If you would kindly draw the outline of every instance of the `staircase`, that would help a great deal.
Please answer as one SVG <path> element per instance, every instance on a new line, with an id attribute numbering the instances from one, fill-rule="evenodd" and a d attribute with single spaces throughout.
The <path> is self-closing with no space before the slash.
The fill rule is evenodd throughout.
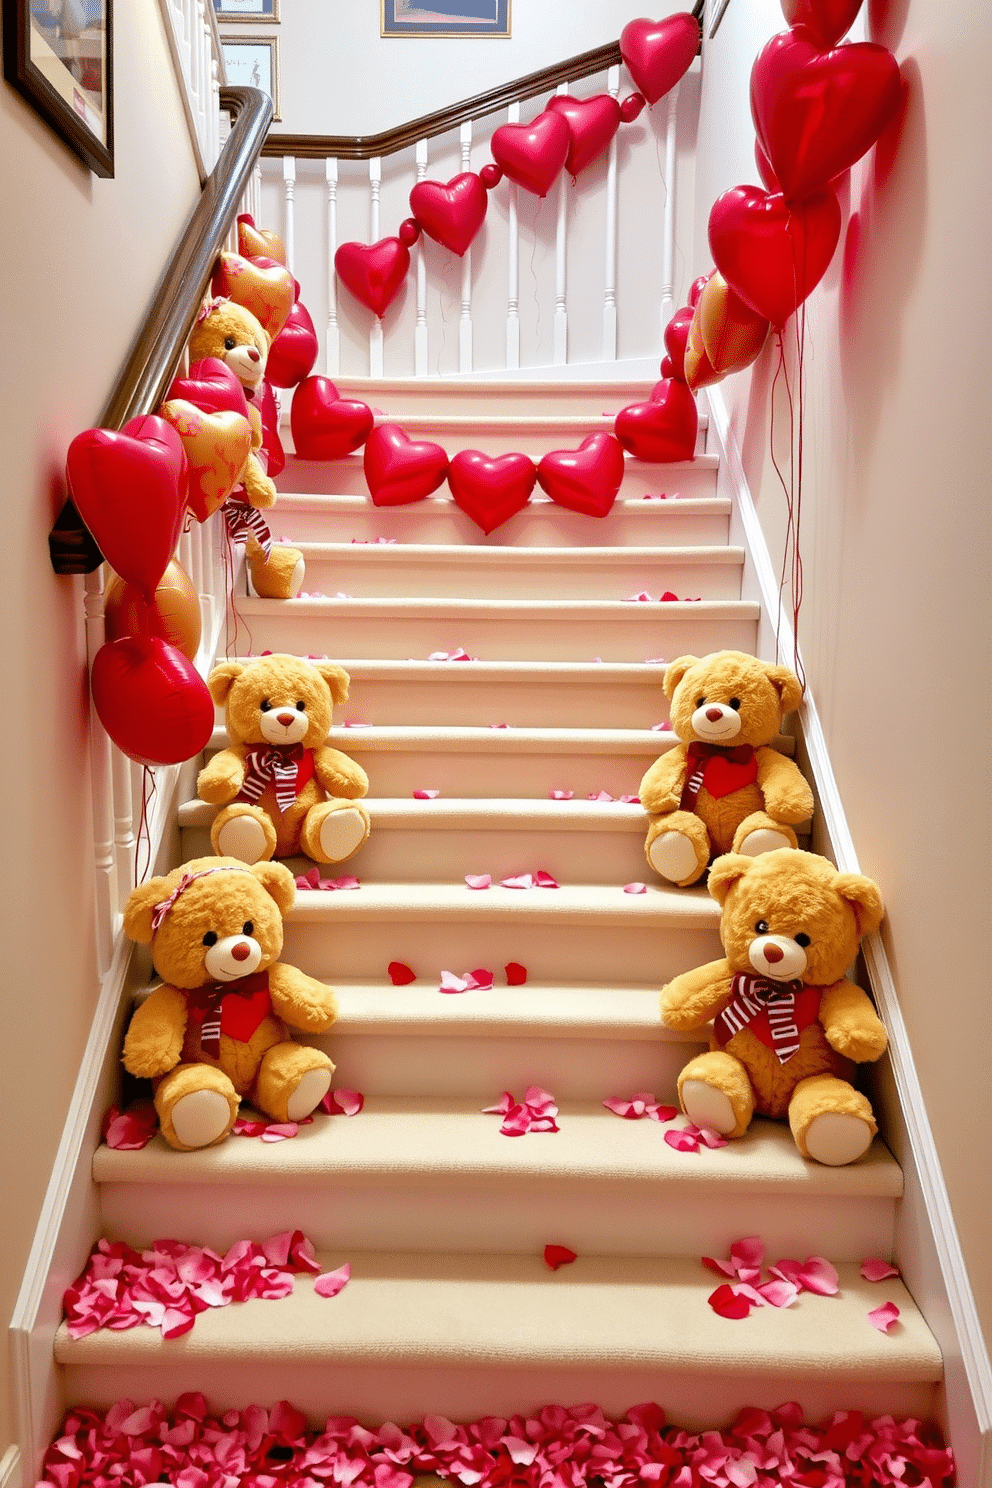
<path id="1" fill-rule="evenodd" d="M 363 1091 L 367 1103 L 357 1118 L 321 1117 L 279 1145 L 233 1137 L 216 1149 L 182 1155 L 156 1140 L 139 1152 L 98 1149 L 94 1163 L 105 1234 L 139 1246 L 164 1235 L 217 1248 L 299 1227 L 315 1242 L 324 1270 L 351 1263 L 352 1281 L 335 1299 L 316 1297 L 309 1277 L 298 1277 L 292 1297 L 203 1312 L 190 1333 L 167 1344 L 150 1327 L 55 1340 L 68 1401 L 103 1406 L 204 1390 L 213 1410 L 290 1399 L 318 1423 L 330 1414 L 407 1422 L 437 1411 L 459 1421 L 590 1400 L 614 1416 L 647 1399 L 690 1428 L 721 1425 L 740 1408 L 797 1401 L 811 1420 L 839 1409 L 933 1417 L 943 1370 L 938 1347 L 901 1281 L 872 1285 L 858 1274 L 863 1257 L 891 1257 L 902 1172 L 881 1140 L 852 1168 L 826 1169 L 799 1158 L 786 1125 L 758 1121 L 745 1139 L 716 1150 L 674 1151 L 658 1122 L 619 1120 L 601 1101 L 643 1090 L 672 1103 L 677 1072 L 699 1044 L 659 1027 L 657 989 L 674 974 L 720 954 L 717 906 L 702 889 L 623 888 L 652 877 L 643 858 L 644 815 L 632 796 L 645 768 L 668 744 L 661 658 L 757 645 L 758 606 L 740 598 L 745 552 L 728 544 L 730 504 L 716 495 L 716 458 L 705 451 L 705 426 L 694 463 L 654 467 L 632 460 L 614 511 L 602 521 L 561 510 L 536 492 L 529 507 L 487 538 L 442 494 L 411 506 L 376 510 L 368 500 L 359 455 L 327 464 L 287 461 L 274 528 L 305 549 L 309 595 L 288 603 L 240 598 L 238 648 L 331 656 L 351 673 L 351 695 L 335 724 L 334 741 L 369 771 L 372 838 L 342 870 L 361 879 L 357 891 L 301 890 L 286 923 L 285 959 L 339 988 L 340 1020 L 321 1043 L 337 1062 L 336 1086 Z M 341 390 L 377 405 L 412 436 L 491 453 L 573 448 L 647 391 L 634 384 L 354 383 Z M 752 1234 L 764 1240 L 767 1260 L 826 1255 L 841 1273 L 839 1296 L 802 1295 L 790 1309 L 759 1308 L 741 1322 L 720 1318 L 706 1302 L 718 1281 L 700 1262 Z M 508 1139 L 483 1108 L 534 1083 L 553 1092 L 561 1131 Z M 212 808 L 191 800 L 180 811 L 182 858 L 206 853 Z M 441 995 L 441 971 L 492 970 L 494 990 Z M 901 1309 L 892 1334 L 876 1332 L 866 1314 L 886 1299 Z M 547 871 L 560 888 L 501 888 L 501 878 Z M 570 1247 L 578 1259 L 552 1272 L 542 1257 L 547 1243 Z M 417 980 L 394 987 L 386 970 L 392 960 L 411 967 Z M 507 986 L 505 965 L 526 967 L 526 984 Z M 494 886 L 474 891 L 464 876 L 484 874 Z"/>

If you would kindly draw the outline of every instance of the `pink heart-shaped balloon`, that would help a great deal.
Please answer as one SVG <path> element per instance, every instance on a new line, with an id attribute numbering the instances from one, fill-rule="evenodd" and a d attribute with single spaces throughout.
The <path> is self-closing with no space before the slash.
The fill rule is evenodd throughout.
<path id="1" fill-rule="evenodd" d="M 621 120 L 621 107 L 617 100 L 607 93 L 584 99 L 578 99 L 563 95 L 555 95 L 548 102 L 547 109 L 562 115 L 568 124 L 571 141 L 565 163 L 566 170 L 574 177 L 606 149 L 619 128 Z"/>
<path id="2" fill-rule="evenodd" d="M 291 308 L 285 324 L 271 346 L 266 364 L 266 379 L 275 387 L 288 388 L 296 385 L 310 374 L 318 354 L 318 340 L 311 316 L 304 306 L 297 299 Z"/>
<path id="3" fill-rule="evenodd" d="M 227 411 L 237 413 L 248 418 L 248 407 L 244 387 L 234 371 L 218 358 L 208 357 L 192 363 L 186 376 L 174 379 L 166 395 L 166 400 L 181 399 L 208 413 Z"/>
<path id="4" fill-rule="evenodd" d="M 537 468 L 537 480 L 543 490 L 560 506 L 593 517 L 605 517 L 611 510 L 623 479 L 625 464 L 622 447 L 611 434 L 600 432 L 588 436 L 577 450 L 552 451 L 543 457 Z"/>
<path id="5" fill-rule="evenodd" d="M 825 49 L 834 46 L 850 29 L 864 0 L 781 0 L 782 10 L 789 27 L 801 24 L 810 29 Z"/>
<path id="6" fill-rule="evenodd" d="M 212 279 L 212 294 L 230 298 L 254 314 L 272 341 L 276 338 L 286 322 L 295 297 L 294 277 L 285 266 L 271 259 L 249 260 L 238 254 L 222 253 L 218 259 Z"/>
<path id="7" fill-rule="evenodd" d="M 561 113 L 545 111 L 528 124 L 508 124 L 500 126 L 492 135 L 490 146 L 493 158 L 511 180 L 541 198 L 545 196 L 565 165 L 571 142 L 571 133 L 567 122 Z"/>
<path id="8" fill-rule="evenodd" d="M 111 739 L 128 757 L 142 765 L 172 764 L 191 759 L 207 745 L 213 731 L 216 711 L 207 686 L 194 665 L 177 647 L 154 635 L 134 635 L 103 644 L 94 658 L 91 676 L 92 695 L 99 719 Z"/>
<path id="9" fill-rule="evenodd" d="M 291 430 L 297 456 L 304 459 L 335 459 L 354 451 L 365 442 L 374 425 L 374 414 L 365 402 L 341 398 L 335 385 L 327 378 L 311 375 L 296 387 L 291 407 Z"/>
<path id="10" fill-rule="evenodd" d="M 262 448 L 267 456 L 266 473 L 273 479 L 285 469 L 286 458 L 279 431 L 280 413 L 272 387 L 264 378 L 254 400 L 260 416 L 262 428 Z"/>
<path id="11" fill-rule="evenodd" d="M 903 84 L 896 59 L 885 47 L 872 43 L 846 43 L 824 52 L 813 33 L 799 26 L 772 38 L 758 56 L 751 71 L 751 109 L 758 140 L 787 199 L 798 200 L 825 186 L 832 178 L 847 169 L 871 147 L 899 109 Z"/>
<path id="12" fill-rule="evenodd" d="M 409 249 L 396 237 L 389 237 L 370 245 L 353 242 L 344 243 L 337 249 L 334 260 L 337 273 L 342 282 L 355 298 L 381 318 L 403 284 L 410 262 Z"/>
<path id="13" fill-rule="evenodd" d="M 68 447 L 66 469 L 69 491 L 82 518 L 112 569 L 139 589 L 149 602 L 172 556 L 181 531 L 188 493 L 187 459 L 177 432 L 163 419 L 154 415 L 133 418 L 121 431 L 90 429 L 77 436 Z"/>
<path id="14" fill-rule="evenodd" d="M 622 30 L 620 38 L 621 56 L 636 85 L 650 106 L 671 90 L 687 71 L 698 52 L 701 34 L 698 22 L 690 13 L 677 13 L 658 21 L 641 18 L 630 21 Z"/>
<path id="15" fill-rule="evenodd" d="M 484 222 L 489 195 L 479 175 L 473 172 L 463 172 L 444 184 L 432 181 L 420 181 L 412 188 L 409 198 L 410 207 L 416 221 L 427 235 L 459 256 L 464 254 Z"/>
<path id="16" fill-rule="evenodd" d="M 829 189 L 790 205 L 780 193 L 768 194 L 756 186 L 742 185 L 722 194 L 714 203 L 709 216 L 709 241 L 715 264 L 726 281 L 749 306 L 776 327 L 781 327 L 824 275 L 834 253 L 840 233 L 841 213 L 836 193 Z"/>
<path id="17" fill-rule="evenodd" d="M 650 401 L 628 406 L 618 414 L 615 424 L 616 437 L 637 459 L 666 463 L 690 460 L 694 457 L 698 423 L 696 404 L 692 394 L 684 382 L 674 380 L 655 386 Z"/>
<path id="18" fill-rule="evenodd" d="M 364 471 L 373 504 L 380 506 L 403 504 L 424 498 L 442 485 L 448 473 L 448 456 L 442 447 L 429 441 L 412 441 L 397 424 L 385 423 L 373 429 L 366 442 L 364 456 Z"/>
<path id="19" fill-rule="evenodd" d="M 459 451 L 449 462 L 448 483 L 455 503 L 487 534 L 494 530 L 526 505 L 536 481 L 537 473 L 533 460 L 521 453 L 507 453 L 497 457 L 490 457 L 479 451 Z"/>
<path id="20" fill-rule="evenodd" d="M 678 381 L 686 382 L 684 360 L 689 330 L 693 317 L 693 309 L 690 305 L 679 309 L 669 322 L 664 331 L 664 341 L 671 363 L 672 371 L 671 375 Z"/>

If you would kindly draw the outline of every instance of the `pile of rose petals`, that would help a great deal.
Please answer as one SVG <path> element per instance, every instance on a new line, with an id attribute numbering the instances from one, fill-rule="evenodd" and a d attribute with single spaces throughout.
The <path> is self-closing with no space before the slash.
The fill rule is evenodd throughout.
<path id="1" fill-rule="evenodd" d="M 324 879 L 320 877 L 319 869 L 315 866 L 304 875 L 298 875 L 295 879 L 296 887 L 300 889 L 329 891 L 342 890 L 354 890 L 360 888 L 360 880 L 353 876 L 344 876 L 333 879 Z"/>
<path id="2" fill-rule="evenodd" d="M 727 1261 L 702 1256 L 702 1265 L 728 1279 L 708 1297 L 709 1304 L 720 1316 L 731 1319 L 743 1319 L 756 1306 L 770 1305 L 779 1308 L 791 1306 L 803 1291 L 825 1296 L 837 1295 L 840 1289 L 838 1273 L 833 1265 L 823 1257 L 813 1255 L 802 1262 L 791 1259 L 782 1259 L 768 1267 L 769 1279 L 762 1283 L 761 1272 L 764 1262 L 764 1245 L 758 1237 L 747 1237 L 733 1244 Z M 899 1275 L 899 1269 L 876 1257 L 868 1257 L 862 1262 L 861 1275 L 868 1281 L 880 1281 Z M 890 1300 L 867 1314 L 869 1322 L 880 1331 L 888 1332 L 900 1317 L 899 1308 Z"/>
<path id="3" fill-rule="evenodd" d="M 150 1100 L 136 1102 L 123 1112 L 115 1105 L 110 1107 L 105 1114 L 102 1123 L 102 1135 L 108 1146 L 116 1150 L 140 1150 L 149 1143 L 159 1130 L 159 1120 L 153 1104 Z"/>
<path id="4" fill-rule="evenodd" d="M 519 1136 L 529 1133 L 556 1132 L 560 1130 L 555 1119 L 559 1113 L 559 1109 L 551 1093 L 536 1085 L 527 1086 L 523 1100 L 518 1102 L 510 1091 L 505 1091 L 497 1104 L 483 1109 L 483 1114 L 496 1114 L 505 1118 L 499 1132 L 508 1136 Z"/>
<path id="5" fill-rule="evenodd" d="M 182 1394 L 169 1415 L 161 1401 L 140 1407 L 122 1400 L 105 1412 L 77 1408 L 66 1415 L 61 1434 L 46 1453 L 39 1488 L 138 1488 L 166 1481 L 183 1488 L 311 1488 L 324 1483 L 360 1488 L 412 1488 L 415 1476 L 428 1473 L 473 1488 L 699 1488 L 781 1488 L 905 1488 L 912 1483 L 951 1488 L 955 1478 L 953 1458 L 935 1426 L 915 1419 L 867 1418 L 857 1411 L 839 1412 L 823 1423 L 808 1426 L 794 1402 L 773 1410 L 743 1409 L 727 1428 L 696 1433 L 668 1425 L 659 1405 L 633 1405 L 620 1422 L 608 1419 L 596 1405 L 548 1406 L 530 1416 L 490 1417 L 462 1425 L 435 1414 L 405 1429 L 391 1422 L 371 1431 L 350 1417 L 331 1417 L 320 1432 L 308 1429 L 305 1417 L 288 1402 L 210 1417 L 202 1394 Z"/>
<path id="6" fill-rule="evenodd" d="M 354 1116 L 363 1110 L 365 1102 L 364 1094 L 354 1090 L 339 1088 L 330 1090 L 323 1098 L 319 1104 L 318 1109 L 327 1114 L 334 1115 Z"/>
<path id="7" fill-rule="evenodd" d="M 299 1230 L 284 1232 L 264 1242 L 237 1241 L 223 1257 L 209 1249 L 168 1239 L 158 1240 L 141 1253 L 123 1243 L 99 1240 L 83 1273 L 65 1293 L 63 1301 L 68 1331 L 76 1339 L 103 1328 L 120 1331 L 144 1324 L 161 1328 L 163 1339 L 177 1338 L 191 1329 L 198 1312 L 251 1298 L 277 1299 L 292 1293 L 295 1272 L 320 1272 L 310 1241 Z"/>
<path id="8" fill-rule="evenodd" d="M 698 1153 L 701 1145 L 713 1149 L 721 1148 L 727 1145 L 727 1139 L 712 1129 L 698 1127 L 691 1122 L 685 1126 L 665 1132 L 665 1142 L 675 1150 L 681 1152 Z"/>
<path id="9" fill-rule="evenodd" d="M 610 1097 L 603 1100 L 602 1105 L 617 1115 L 629 1120 L 640 1119 L 645 1117 L 658 1122 L 667 1122 L 673 1120 L 677 1114 L 677 1108 L 672 1106 L 664 1106 L 657 1103 L 653 1094 L 649 1092 L 636 1092 L 628 1100 L 618 1097 Z"/>

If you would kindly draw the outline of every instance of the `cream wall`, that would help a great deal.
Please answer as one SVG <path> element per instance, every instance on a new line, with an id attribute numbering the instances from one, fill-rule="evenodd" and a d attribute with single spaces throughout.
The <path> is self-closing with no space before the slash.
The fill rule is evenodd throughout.
<path id="1" fill-rule="evenodd" d="M 992 1173 L 985 1145 L 986 1067 L 992 1042 L 988 957 L 983 931 L 988 923 L 990 673 L 989 360 L 992 314 L 986 263 L 992 228 L 989 182 L 992 13 L 987 5 L 948 6 L 945 0 L 879 0 L 866 6 L 865 34 L 897 55 L 907 84 L 906 118 L 841 192 L 844 220 L 840 245 L 826 280 L 811 296 L 807 338 L 803 518 L 805 595 L 799 632 L 807 669 L 862 867 L 880 882 L 887 904 L 886 944 L 986 1337 L 992 1337 L 992 1279 L 988 1235 Z M 734 0 L 704 58 L 695 252 L 697 273 L 711 268 L 705 232 L 709 206 L 720 192 L 739 183 L 757 183 L 748 102 L 750 64 L 765 40 L 785 25 L 777 0 Z M 780 552 L 785 504 L 769 456 L 769 409 L 774 357 L 770 348 L 753 370 L 722 383 L 764 529 Z"/>
<path id="2" fill-rule="evenodd" d="M 198 191 L 198 181 L 157 0 L 128 0 L 116 6 L 116 176 L 100 181 L 79 163 L 12 89 L 0 83 L 0 199 L 6 225 L 0 293 L 0 437 L 4 453 L 4 593 L 0 616 L 0 662 L 9 723 L 4 847 L 0 886 L 0 933 L 5 950 L 0 996 L 4 1033 L 0 1046 L 0 1208 L 0 1314 L 5 1334 L 50 1174 L 98 994 L 93 945 L 92 837 L 86 788 L 87 688 L 81 630 L 82 580 L 54 576 L 48 558 L 47 533 L 64 497 L 60 485 L 66 447 L 76 433 L 95 423 L 154 287 L 168 248 L 179 235 Z M 15 1434 L 5 1336 L 0 1401 L 0 1456 Z"/>

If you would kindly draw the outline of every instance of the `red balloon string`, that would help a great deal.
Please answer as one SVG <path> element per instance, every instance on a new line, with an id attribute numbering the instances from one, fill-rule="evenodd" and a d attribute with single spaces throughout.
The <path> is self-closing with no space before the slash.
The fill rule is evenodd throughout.
<path id="1" fill-rule="evenodd" d="M 142 771 L 142 784 L 141 807 L 137 835 L 134 868 L 134 888 L 145 881 L 151 866 L 151 846 L 149 822 L 149 810 L 157 790 L 156 778 L 153 769 L 146 765 Z M 144 866 L 139 871 L 139 861 L 144 848 Z"/>
<path id="2" fill-rule="evenodd" d="M 224 531 L 225 537 L 223 554 L 228 621 L 226 625 L 225 644 L 225 652 L 227 659 L 231 659 L 232 649 L 235 656 L 239 653 L 238 638 L 242 626 L 246 630 L 248 638 L 247 650 L 250 655 L 252 644 L 251 631 L 240 612 L 235 595 L 235 578 L 234 545 L 230 532 L 225 525 Z M 229 622 L 231 615 L 234 621 L 233 632 Z"/>

